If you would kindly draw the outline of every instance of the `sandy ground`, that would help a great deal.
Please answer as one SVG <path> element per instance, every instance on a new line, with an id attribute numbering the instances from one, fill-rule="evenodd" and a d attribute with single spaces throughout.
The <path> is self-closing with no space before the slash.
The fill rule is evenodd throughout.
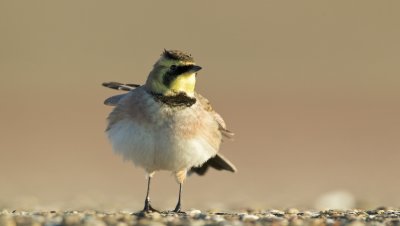
<path id="1" fill-rule="evenodd" d="M 93 226 L 104 226 L 108 225 L 113 226 L 150 225 L 156 226 L 169 225 L 354 225 L 400 225 L 400 209 L 379 208 L 374 210 L 345 210 L 312 211 L 293 209 L 288 209 L 284 211 L 278 210 L 247 210 L 232 212 L 213 212 L 215 211 L 202 212 L 198 210 L 192 210 L 185 213 L 179 214 L 165 212 L 161 213 L 151 213 L 145 214 L 141 213 L 121 212 L 104 212 L 91 210 L 83 211 L 69 211 L 63 212 L 53 211 L 47 212 L 15 211 L 3 210 L 0 214 L 0 226 L 38 226 L 42 225 L 49 226 L 65 225 L 76 226 L 82 225 Z"/>

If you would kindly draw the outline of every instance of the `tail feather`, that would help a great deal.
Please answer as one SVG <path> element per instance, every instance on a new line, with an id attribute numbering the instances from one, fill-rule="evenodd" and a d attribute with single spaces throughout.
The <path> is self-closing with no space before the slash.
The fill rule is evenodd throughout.
<path id="1" fill-rule="evenodd" d="M 211 158 L 201 166 L 199 167 L 192 167 L 189 172 L 189 174 L 194 173 L 195 173 L 202 176 L 203 175 L 208 171 L 208 168 L 213 168 L 217 170 L 226 170 L 232 172 L 236 172 L 237 170 L 235 166 L 230 161 L 220 154 L 217 154 L 217 155 Z"/>

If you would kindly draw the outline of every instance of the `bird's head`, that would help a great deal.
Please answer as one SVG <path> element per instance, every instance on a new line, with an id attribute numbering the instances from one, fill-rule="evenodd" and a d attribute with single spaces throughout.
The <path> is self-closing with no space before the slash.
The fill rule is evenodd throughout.
<path id="1" fill-rule="evenodd" d="M 164 95 L 165 96 L 171 96 L 183 93 L 190 97 L 194 97 L 194 92 L 196 80 L 196 74 L 202 67 L 195 65 L 194 59 L 188 54 L 181 51 L 175 50 L 164 50 L 159 60 L 155 63 L 153 68 L 148 77 L 146 82 L 146 86 L 151 92 Z"/>

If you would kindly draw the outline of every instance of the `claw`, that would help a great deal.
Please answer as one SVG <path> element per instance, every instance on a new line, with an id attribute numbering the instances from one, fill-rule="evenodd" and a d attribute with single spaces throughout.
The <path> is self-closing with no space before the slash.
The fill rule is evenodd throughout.
<path id="1" fill-rule="evenodd" d="M 179 210 L 174 210 L 171 212 L 178 214 L 185 214 L 186 216 L 187 213 L 183 211 Z"/>
<path id="2" fill-rule="evenodd" d="M 152 207 L 149 200 L 147 200 L 146 199 L 144 208 L 142 212 L 150 213 L 151 212 L 156 212 L 160 213 L 160 211 Z"/>
<path id="3" fill-rule="evenodd" d="M 174 213 L 181 214 L 185 214 L 187 213 L 181 210 L 181 207 L 180 200 L 177 204 L 177 205 L 173 211 L 172 212 Z"/>

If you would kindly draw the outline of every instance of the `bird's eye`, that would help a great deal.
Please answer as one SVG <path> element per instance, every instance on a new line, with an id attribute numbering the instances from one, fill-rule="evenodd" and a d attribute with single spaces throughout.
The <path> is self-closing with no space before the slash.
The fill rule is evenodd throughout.
<path id="1" fill-rule="evenodd" d="M 178 67 L 175 65 L 171 65 L 170 68 L 172 70 L 174 70 Z"/>

